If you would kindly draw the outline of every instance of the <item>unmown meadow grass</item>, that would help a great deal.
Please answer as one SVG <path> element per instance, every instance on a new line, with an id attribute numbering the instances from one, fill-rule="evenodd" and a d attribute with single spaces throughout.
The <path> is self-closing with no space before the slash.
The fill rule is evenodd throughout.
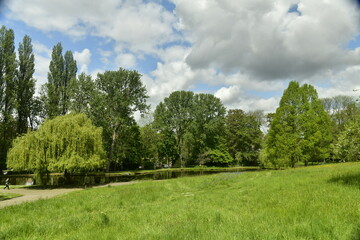
<path id="1" fill-rule="evenodd" d="M 360 239 L 360 163 L 350 163 L 274 171 L 247 172 L 240 174 L 231 173 L 157 181 L 146 181 L 131 185 L 91 189 L 71 193 L 52 199 L 39 201 L 0 209 L 0 239 Z"/>

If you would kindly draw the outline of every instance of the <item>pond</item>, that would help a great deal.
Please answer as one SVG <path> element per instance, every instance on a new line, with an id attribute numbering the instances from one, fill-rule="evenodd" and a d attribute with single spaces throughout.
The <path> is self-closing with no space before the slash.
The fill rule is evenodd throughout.
<path id="1" fill-rule="evenodd" d="M 138 180 L 160 180 L 183 177 L 192 176 L 196 176 L 213 174 L 222 173 L 241 173 L 245 171 L 253 171 L 257 168 L 228 168 L 230 169 L 213 170 L 201 169 L 197 170 L 191 169 L 193 170 L 171 170 L 150 172 L 146 173 L 138 172 L 131 174 L 127 175 L 123 173 L 119 174 L 114 173 L 98 174 L 78 175 L 71 175 L 66 177 L 62 174 L 51 174 L 48 179 L 47 184 L 51 186 L 80 185 L 95 185 L 111 183 L 116 182 L 124 182 Z M 0 176 L 0 184 L 4 184 L 6 178 L 9 178 L 11 185 L 32 185 L 35 183 L 34 174 L 16 175 L 6 175 Z"/>

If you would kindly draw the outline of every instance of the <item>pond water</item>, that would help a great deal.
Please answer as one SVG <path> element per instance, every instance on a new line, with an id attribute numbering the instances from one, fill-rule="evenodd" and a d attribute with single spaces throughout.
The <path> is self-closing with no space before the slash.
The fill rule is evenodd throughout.
<path id="1" fill-rule="evenodd" d="M 175 178 L 191 176 L 196 176 L 213 174 L 222 173 L 241 173 L 245 171 L 255 170 L 254 169 L 232 168 L 233 169 L 215 170 L 217 171 L 204 169 L 198 170 L 182 170 L 160 171 L 149 173 L 144 173 L 138 172 L 133 175 L 113 174 L 92 175 L 90 174 L 85 176 L 83 175 L 72 175 L 65 178 L 65 176 L 61 174 L 54 175 L 50 175 L 48 179 L 47 185 L 55 186 L 74 185 L 94 185 L 110 183 L 115 182 L 124 182 L 138 180 L 159 180 Z M 6 178 L 9 178 L 11 185 L 32 185 L 35 183 L 34 176 L 35 175 L 29 174 L 25 175 L 6 175 L 0 176 L 0 184 L 4 184 Z"/>

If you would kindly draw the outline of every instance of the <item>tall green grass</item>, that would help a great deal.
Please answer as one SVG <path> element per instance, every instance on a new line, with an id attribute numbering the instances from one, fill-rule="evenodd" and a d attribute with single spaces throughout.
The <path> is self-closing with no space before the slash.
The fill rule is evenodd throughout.
<path id="1" fill-rule="evenodd" d="M 148 181 L 131 185 L 83 190 L 52 199 L 39 201 L 6 208 L 0 210 L 0 239 L 202 239 L 360 239 L 360 164 L 339 164 L 278 171 L 247 172 L 240 174 L 231 173 L 198 177 L 193 177 L 160 181 Z"/>

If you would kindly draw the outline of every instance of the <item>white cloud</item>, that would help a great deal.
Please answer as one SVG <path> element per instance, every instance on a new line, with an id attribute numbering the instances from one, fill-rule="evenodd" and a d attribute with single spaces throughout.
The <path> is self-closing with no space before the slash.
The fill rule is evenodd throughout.
<path id="1" fill-rule="evenodd" d="M 165 43 L 175 40 L 179 38 L 173 28 L 176 23 L 176 19 L 174 15 L 166 10 L 161 4 L 154 2 L 144 2 L 140 0 L 104 0 L 100 3 L 86 0 L 71 1 L 55 0 L 50 1 L 44 0 L 34 0 L 32 1 L 20 0 L 6 2 L 10 11 L 8 17 L 25 22 L 29 26 L 39 29 L 45 32 L 58 31 L 74 38 L 83 38 L 90 35 L 114 40 L 117 46 L 117 51 L 119 52 L 126 48 L 134 52 L 155 53 L 159 46 Z"/>
<path id="2" fill-rule="evenodd" d="M 218 90 L 215 94 L 215 96 L 221 99 L 224 104 L 230 103 L 234 101 L 234 100 L 239 98 L 239 96 L 242 92 L 242 91 L 239 86 L 232 86 L 230 87 L 223 87 Z"/>
<path id="3" fill-rule="evenodd" d="M 41 87 L 41 86 L 47 82 L 47 75 L 49 70 L 49 66 L 51 59 L 51 52 L 53 51 L 44 45 L 38 42 L 33 42 L 33 48 L 35 60 L 35 68 L 34 77 L 37 81 L 36 83 L 36 87 L 39 91 Z"/>
<path id="4" fill-rule="evenodd" d="M 110 55 L 111 57 L 113 53 L 114 52 L 110 51 L 103 50 L 99 48 L 100 49 L 97 49 L 101 57 L 101 62 L 106 65 L 110 64 L 110 59 L 109 61 Z"/>
<path id="5" fill-rule="evenodd" d="M 123 54 L 119 54 L 116 58 L 115 61 L 118 67 L 127 68 L 132 68 L 136 66 L 136 58 L 133 54 L 125 53 L 121 53 Z"/>
<path id="6" fill-rule="evenodd" d="M 94 69 L 90 74 L 93 80 L 96 79 L 98 74 L 100 73 L 104 73 L 106 71 L 102 69 Z"/>
<path id="7" fill-rule="evenodd" d="M 192 37 L 194 46 L 186 61 L 194 69 L 200 68 L 217 67 L 226 72 L 237 70 L 254 78 L 267 80 L 295 78 L 299 77 L 304 78 L 313 75 L 330 68 L 340 68 L 348 65 L 360 63 L 360 55 L 344 49 L 348 41 L 359 33 L 359 13 L 353 5 L 343 0 L 334 0 L 330 1 L 324 0 L 315 1 L 311 0 L 277 0 L 273 1 L 263 0 L 245 0 L 241 1 L 221 0 L 194 1 L 190 0 L 173 0 L 176 4 L 176 13 L 180 17 L 184 28 Z M 301 15 L 288 12 L 290 6 L 297 2 Z"/>
<path id="8" fill-rule="evenodd" d="M 79 52 L 75 51 L 74 54 L 74 58 L 77 62 L 78 67 L 80 67 L 79 71 L 81 72 L 88 73 L 88 65 L 90 64 L 91 60 L 91 55 L 92 55 L 90 50 L 86 48 L 82 50 L 84 51 Z"/>
<path id="9" fill-rule="evenodd" d="M 9 17 L 23 22 L 44 32 L 58 31 L 75 39 L 95 36 L 101 38 L 108 43 L 114 43 L 114 48 L 105 50 L 95 47 L 102 63 L 107 66 L 115 64 L 119 67 L 132 68 L 139 64 L 139 59 L 150 55 L 159 59 L 155 69 L 142 75 L 154 107 L 173 91 L 194 89 L 198 84 L 207 84 L 211 86 L 222 86 L 214 94 L 220 97 L 228 108 L 239 108 L 246 110 L 262 109 L 266 111 L 275 111 L 280 97 L 263 97 L 253 96 L 248 92 L 274 92 L 277 96 L 287 87 L 287 83 L 292 80 L 314 84 L 318 90 L 320 97 L 331 96 L 339 94 L 357 94 L 351 91 L 360 87 L 357 78 L 360 73 L 360 49 L 350 50 L 346 49 L 346 44 L 360 32 L 359 12 L 349 1 L 339 0 L 273 0 L 237 0 L 173 0 L 176 6 L 174 13 L 165 10 L 160 1 L 124 0 L 103 0 L 101 4 L 86 0 L 71 1 L 55 0 L 50 1 L 42 0 L 15 0 L 7 3 L 10 10 Z M 51 50 L 35 42 L 36 71 L 35 75 L 43 82 L 47 79 Z M 95 66 L 99 69 L 88 69 L 91 58 L 91 50 L 86 49 L 73 53 L 82 71 L 87 71 L 95 78 L 98 72 L 104 72 L 104 66 Z M 287 12 L 294 3 L 298 5 L 298 9 L 301 14 Z M 192 45 L 181 45 L 188 40 Z"/>

